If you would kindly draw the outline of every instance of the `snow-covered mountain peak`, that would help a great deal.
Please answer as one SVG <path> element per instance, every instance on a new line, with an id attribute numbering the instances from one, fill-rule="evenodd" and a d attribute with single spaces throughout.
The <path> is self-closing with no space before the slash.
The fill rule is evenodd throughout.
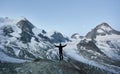
<path id="1" fill-rule="evenodd" d="M 111 27 L 107 24 L 109 23 L 104 22 L 100 24 L 96 27 L 104 27 L 102 26 L 107 27 Z"/>
<path id="2" fill-rule="evenodd" d="M 0 26 L 5 25 L 11 25 L 16 23 L 16 20 L 8 17 L 0 17 Z"/>
<path id="3" fill-rule="evenodd" d="M 22 16 L 16 19 L 20 20 L 18 21 L 23 20 L 28 20 L 24 17 Z"/>
<path id="4" fill-rule="evenodd" d="M 23 18 L 19 20 L 16 24 L 19 28 L 34 28 L 34 25 L 25 18 Z"/>
<path id="5" fill-rule="evenodd" d="M 0 17 L 0 24 L 4 24 L 2 25 L 7 24 L 8 25 L 15 24 L 20 21 L 22 20 L 26 21 L 24 20 L 28 20 L 24 17 L 20 17 L 15 19 L 10 17 Z"/>
<path id="6" fill-rule="evenodd" d="M 79 33 L 76 33 L 72 35 L 71 38 L 77 39 L 81 37 L 80 36 Z"/>
<path id="7" fill-rule="evenodd" d="M 79 33 L 75 33 L 70 37 L 73 39 L 83 39 L 84 37 L 85 36 L 80 36 L 80 34 Z"/>
<path id="8" fill-rule="evenodd" d="M 103 23 L 97 26 L 89 32 L 87 33 L 86 37 L 88 38 L 92 38 L 93 39 L 97 37 L 98 36 L 102 36 L 111 35 L 115 34 L 113 35 L 120 35 L 120 32 L 115 30 L 110 26 L 106 23 Z"/>
<path id="9" fill-rule="evenodd" d="M 110 28 L 112 27 L 107 24 L 107 23 L 103 23 L 99 25 L 95 28 L 98 32 L 102 32 L 99 30 L 105 31 L 103 32 L 107 31 L 108 32 L 114 29 Z"/>

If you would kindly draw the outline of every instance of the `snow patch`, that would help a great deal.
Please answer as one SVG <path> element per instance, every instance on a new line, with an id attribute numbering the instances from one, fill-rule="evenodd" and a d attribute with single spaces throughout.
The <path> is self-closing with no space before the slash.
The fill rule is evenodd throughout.
<path id="1" fill-rule="evenodd" d="M 103 33 L 104 31 L 100 29 L 98 29 L 97 32 L 99 33 Z"/>
<path id="2" fill-rule="evenodd" d="M 5 62 L 18 63 L 29 62 L 28 60 L 19 59 L 10 57 L 2 52 L 0 52 L 0 56 L 1 54 L 0 59 L 0 60 Z"/>

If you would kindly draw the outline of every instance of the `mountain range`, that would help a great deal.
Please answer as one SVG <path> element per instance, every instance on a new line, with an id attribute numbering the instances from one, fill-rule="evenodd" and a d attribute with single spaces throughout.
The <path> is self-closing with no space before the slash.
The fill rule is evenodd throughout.
<path id="1" fill-rule="evenodd" d="M 68 37 L 59 32 L 56 31 L 48 32 L 43 29 L 39 29 L 36 27 L 24 17 L 16 19 L 13 19 L 6 17 L 5 18 L 1 17 L 0 20 L 0 73 L 3 74 L 8 74 L 6 73 L 15 74 L 65 74 L 92 74 L 97 74 L 95 73 L 102 74 L 120 74 L 120 32 L 115 30 L 109 25 L 107 23 L 103 23 L 97 26 L 89 32 L 84 36 L 80 36 L 78 32 L 74 34 L 70 37 Z M 59 55 L 58 50 L 54 45 L 60 44 L 58 43 L 67 44 L 67 45 L 63 50 L 64 55 L 64 59 L 63 61 L 59 61 Z"/>

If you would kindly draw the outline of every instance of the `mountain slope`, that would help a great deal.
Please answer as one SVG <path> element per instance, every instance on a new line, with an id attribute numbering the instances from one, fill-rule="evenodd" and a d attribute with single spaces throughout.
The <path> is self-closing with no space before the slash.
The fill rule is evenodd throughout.
<path id="1" fill-rule="evenodd" d="M 59 32 L 56 31 L 50 34 L 51 33 L 44 31 L 46 30 L 36 28 L 36 27 L 25 18 L 13 19 L 11 19 L 7 17 L 5 18 L 0 18 L 0 52 L 3 53 L 8 56 L 14 58 L 20 59 L 24 59 L 29 60 L 37 58 L 44 58 L 48 57 L 46 55 L 47 50 L 53 47 L 54 43 L 64 42 L 69 41 L 69 38 L 63 35 Z M 5 61 L 3 60 L 1 60 L 0 58 L 1 61 Z"/>
<path id="2" fill-rule="evenodd" d="M 45 59 L 39 59 L 39 60 L 28 63 L 13 63 L 15 64 L 11 63 L 0 63 L 1 67 L 0 65 L 0 73 L 3 74 L 3 73 L 5 74 L 9 73 L 10 74 L 39 74 L 37 73 L 44 74 L 67 74 L 65 73 L 70 74 L 74 74 L 72 73 L 77 74 L 90 74 L 90 73 L 94 74 L 98 73 L 99 74 L 103 73 L 101 74 L 110 74 L 110 72 L 94 67 L 93 67 L 89 65 L 87 65 L 83 63 L 77 62 L 79 61 L 74 61 L 72 58 L 71 61 L 67 62 L 63 61 L 53 61 Z"/>
<path id="3" fill-rule="evenodd" d="M 86 35 L 86 38 L 81 38 L 77 39 L 73 38 L 71 44 L 70 42 L 70 46 L 66 52 L 68 55 L 69 56 L 79 61 L 84 63 L 89 64 L 92 66 L 94 66 L 98 68 L 103 69 L 106 71 L 112 72 L 114 74 L 119 74 L 120 72 L 119 73 L 120 67 L 120 53 L 119 55 L 120 51 L 120 34 L 119 34 L 120 32 L 113 29 L 106 23 L 103 23 L 101 24 L 96 27 Z"/>
<path id="4" fill-rule="evenodd" d="M 119 55 L 120 51 L 120 32 L 115 30 L 106 23 L 103 23 L 95 27 L 92 31 L 88 32 L 88 35 L 87 33 L 86 37 L 91 39 L 95 41 L 97 46 L 98 46 L 98 48 L 108 56 L 113 59 L 116 60 L 120 60 L 120 53 Z"/>

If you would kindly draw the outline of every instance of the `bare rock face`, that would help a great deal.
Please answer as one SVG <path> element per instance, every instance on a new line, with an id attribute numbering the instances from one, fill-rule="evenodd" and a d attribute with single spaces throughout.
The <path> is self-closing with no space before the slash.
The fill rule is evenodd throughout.
<path id="1" fill-rule="evenodd" d="M 112 73 L 99 68 L 97 68 L 93 66 L 91 66 L 87 64 L 81 63 L 72 59 L 70 59 L 72 60 L 68 62 L 64 61 L 54 61 L 46 59 L 36 59 L 36 60 L 32 62 L 20 63 L 0 63 L 1 67 L 0 65 L 0 73 L 3 74 L 8 74 L 6 73 L 13 74 L 90 74 L 90 73 L 94 74 L 98 73 L 96 74 L 102 74 L 100 73 L 105 74 L 112 74 Z"/>
<path id="2" fill-rule="evenodd" d="M 97 46 L 92 40 L 88 40 L 84 39 L 85 40 L 81 40 L 77 45 L 78 49 L 83 49 L 83 48 L 87 50 L 93 50 L 91 51 L 97 52 L 104 55 L 104 53 L 100 51 L 100 50 Z"/>
<path id="3" fill-rule="evenodd" d="M 21 35 L 20 33 L 21 37 L 20 40 L 24 42 L 22 43 L 27 43 L 31 41 L 31 37 L 32 38 L 34 34 L 33 34 L 32 30 L 34 27 L 32 23 L 31 23 L 26 19 L 22 20 L 21 20 L 16 24 L 22 31 Z"/>

